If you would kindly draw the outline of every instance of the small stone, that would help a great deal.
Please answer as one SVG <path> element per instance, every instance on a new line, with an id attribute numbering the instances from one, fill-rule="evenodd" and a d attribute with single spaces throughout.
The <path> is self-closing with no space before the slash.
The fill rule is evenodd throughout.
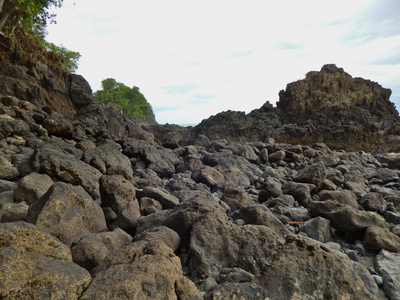
<path id="1" fill-rule="evenodd" d="M 377 275 L 372 275 L 372 277 L 378 286 L 381 286 L 383 283 L 383 278 L 381 276 Z"/>

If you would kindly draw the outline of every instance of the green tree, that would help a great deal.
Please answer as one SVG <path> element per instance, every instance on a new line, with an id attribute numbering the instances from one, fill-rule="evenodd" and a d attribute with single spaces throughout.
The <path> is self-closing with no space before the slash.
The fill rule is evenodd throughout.
<path id="1" fill-rule="evenodd" d="M 97 90 L 94 94 L 95 99 L 112 107 L 117 111 L 122 110 L 125 115 L 131 117 L 135 119 L 146 119 L 154 117 L 151 105 L 147 101 L 143 94 L 140 92 L 139 88 L 135 86 L 130 88 L 122 83 L 117 82 L 114 78 L 109 78 L 102 81 L 102 90 Z"/>
<path id="2" fill-rule="evenodd" d="M 55 15 L 50 13 L 48 10 L 51 6 L 61 7 L 63 0 L 0 0 L 0 31 L 4 30 L 9 34 L 13 33 L 16 27 L 20 26 L 22 28 L 26 31 L 33 31 L 43 34 L 48 20 L 53 18 L 54 20 Z"/>

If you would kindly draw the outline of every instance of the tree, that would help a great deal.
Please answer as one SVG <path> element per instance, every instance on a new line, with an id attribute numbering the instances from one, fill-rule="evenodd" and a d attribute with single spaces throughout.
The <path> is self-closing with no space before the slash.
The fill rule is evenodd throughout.
<path id="1" fill-rule="evenodd" d="M 43 34 L 48 20 L 54 18 L 54 14 L 49 13 L 48 9 L 52 6 L 61 7 L 63 0 L 0 0 L 0 31 L 5 30 L 7 34 L 12 34 L 17 26 L 18 26 L 27 31 L 34 31 Z"/>
<path id="2" fill-rule="evenodd" d="M 95 99 L 110 106 L 115 108 L 117 111 L 122 110 L 125 115 L 131 117 L 135 119 L 146 119 L 151 118 L 154 116 L 151 105 L 147 101 L 143 94 L 140 92 L 139 88 L 135 86 L 130 88 L 122 83 L 117 82 L 114 78 L 109 78 L 103 80 L 101 84 L 103 89 L 95 92 L 94 95 Z"/>

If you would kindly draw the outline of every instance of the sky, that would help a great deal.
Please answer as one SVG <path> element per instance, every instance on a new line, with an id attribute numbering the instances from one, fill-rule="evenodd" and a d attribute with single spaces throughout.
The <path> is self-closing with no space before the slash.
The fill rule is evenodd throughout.
<path id="1" fill-rule="evenodd" d="M 49 24 L 47 40 L 82 54 L 77 72 L 85 77 L 94 91 L 101 89 L 101 81 L 111 77 L 130 87 L 137 86 L 152 106 L 158 123 L 166 124 L 194 125 L 211 116 L 223 111 L 230 110 L 249 112 L 260 107 L 267 101 L 274 104 L 279 100 L 279 91 L 286 88 L 288 83 L 305 78 L 305 74 L 311 71 L 319 71 L 324 64 L 333 63 L 354 77 L 360 77 L 374 81 L 393 91 L 390 100 L 400 109 L 400 0 L 394 0 L 282 0 L 278 1 L 258 0 L 204 0 L 200 1 L 188 0 L 64 0 L 62 8 L 50 10 L 57 14 L 57 24 Z"/>

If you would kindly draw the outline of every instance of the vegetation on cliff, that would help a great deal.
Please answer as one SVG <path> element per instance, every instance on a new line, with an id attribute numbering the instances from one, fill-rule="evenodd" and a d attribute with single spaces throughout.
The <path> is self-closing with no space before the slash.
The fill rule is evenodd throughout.
<path id="1" fill-rule="evenodd" d="M 97 90 L 94 94 L 95 99 L 102 103 L 104 103 L 111 107 L 112 107 L 119 111 L 123 112 L 124 115 L 137 119 L 145 120 L 150 119 L 154 119 L 154 116 L 151 105 L 149 104 L 143 94 L 140 92 L 138 87 L 134 86 L 131 88 L 119 82 L 112 78 L 109 78 L 102 81 L 102 90 Z"/>
<path id="2" fill-rule="evenodd" d="M 49 12 L 49 7 L 61 7 L 63 0 L 0 0 L 0 33 L 5 36 L 12 39 L 14 43 L 19 43 L 19 48 L 33 43 L 27 42 L 25 37 L 30 36 L 39 42 L 41 46 L 49 52 L 53 53 L 62 58 L 58 64 L 52 66 L 56 68 L 64 68 L 70 72 L 75 72 L 78 66 L 78 62 L 81 55 L 79 52 L 71 51 L 62 45 L 58 46 L 45 40 L 47 34 L 46 27 L 48 22 L 55 22 L 56 15 Z M 30 51 L 32 56 L 34 51 L 27 46 L 26 52 Z"/>

